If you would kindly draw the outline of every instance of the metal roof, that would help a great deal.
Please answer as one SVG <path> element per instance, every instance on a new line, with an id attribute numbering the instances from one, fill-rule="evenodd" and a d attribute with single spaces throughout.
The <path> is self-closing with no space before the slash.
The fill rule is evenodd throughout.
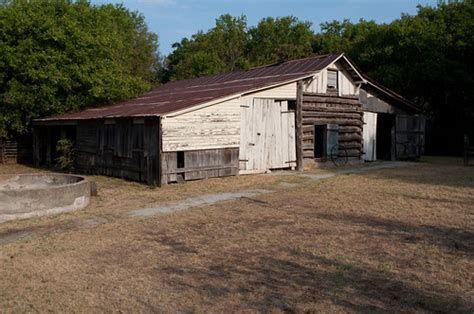
<path id="1" fill-rule="evenodd" d="M 209 76 L 166 83 L 136 98 L 109 106 L 88 109 L 80 112 L 64 114 L 36 120 L 37 121 L 51 121 L 74 120 L 116 117 L 160 116 L 202 104 L 215 101 L 236 95 L 236 96 L 253 91 L 307 77 L 322 70 L 342 56 L 342 54 L 331 54 L 333 55 L 316 56 L 308 58 L 295 60 L 244 70 L 235 71 Z"/>

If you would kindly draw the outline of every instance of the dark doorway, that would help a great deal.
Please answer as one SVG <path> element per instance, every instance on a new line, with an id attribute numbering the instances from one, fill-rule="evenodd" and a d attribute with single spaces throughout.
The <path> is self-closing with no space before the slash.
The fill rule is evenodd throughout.
<path id="1" fill-rule="evenodd" d="M 327 130 L 327 126 L 325 125 L 314 125 L 314 158 L 325 158 L 327 154 L 326 149 Z"/>
<path id="2" fill-rule="evenodd" d="M 390 114 L 378 113 L 377 116 L 377 127 L 376 132 L 377 140 L 376 151 L 377 159 L 382 160 L 392 160 L 392 130 L 394 130 L 395 124 L 395 114 Z"/>

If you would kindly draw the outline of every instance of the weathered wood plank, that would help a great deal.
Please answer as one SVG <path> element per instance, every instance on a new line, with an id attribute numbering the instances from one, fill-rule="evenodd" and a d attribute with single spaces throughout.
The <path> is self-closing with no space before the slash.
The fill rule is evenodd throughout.
<path id="1" fill-rule="evenodd" d="M 296 168 L 299 172 L 303 170 L 303 153 L 302 144 L 303 138 L 302 134 L 303 118 L 303 113 L 302 109 L 304 100 L 304 91 L 303 93 L 304 84 L 301 80 L 297 82 L 297 89 L 296 110 L 295 114 L 296 126 L 296 164 Z"/>

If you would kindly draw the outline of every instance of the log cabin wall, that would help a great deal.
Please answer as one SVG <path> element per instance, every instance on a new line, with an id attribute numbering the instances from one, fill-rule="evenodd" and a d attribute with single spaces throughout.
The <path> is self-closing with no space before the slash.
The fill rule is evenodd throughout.
<path id="1" fill-rule="evenodd" d="M 304 92 L 303 95 L 302 116 L 303 146 L 303 156 L 305 164 L 309 162 L 325 162 L 328 158 L 315 159 L 315 125 L 323 125 L 338 124 L 338 134 L 337 140 L 339 147 L 346 149 L 349 157 L 354 161 L 360 161 L 363 150 L 363 139 L 362 135 L 363 119 L 363 115 L 362 106 L 359 101 L 357 96 L 340 96 L 316 93 Z"/>

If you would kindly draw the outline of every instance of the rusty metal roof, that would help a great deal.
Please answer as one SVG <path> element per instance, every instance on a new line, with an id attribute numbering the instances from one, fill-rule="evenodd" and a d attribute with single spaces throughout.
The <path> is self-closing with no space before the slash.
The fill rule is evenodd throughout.
<path id="1" fill-rule="evenodd" d="M 245 70 L 234 71 L 226 73 L 191 79 L 169 82 L 152 90 L 137 98 L 115 104 L 110 106 L 88 109 L 84 111 L 54 116 L 36 120 L 43 121 L 76 120 L 115 117 L 134 117 L 155 115 L 160 116 L 202 104 L 237 95 L 306 77 L 325 68 L 343 55 L 341 54 L 334 54 L 289 61 Z"/>

